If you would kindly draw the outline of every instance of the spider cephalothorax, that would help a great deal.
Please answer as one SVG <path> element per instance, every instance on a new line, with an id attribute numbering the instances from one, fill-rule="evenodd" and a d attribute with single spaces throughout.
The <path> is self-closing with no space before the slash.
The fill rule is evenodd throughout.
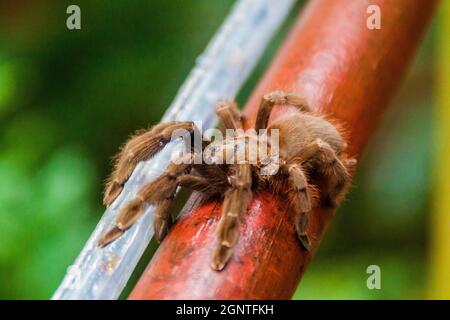
<path id="1" fill-rule="evenodd" d="M 167 233 L 172 223 L 170 209 L 179 186 L 202 192 L 207 198 L 216 197 L 223 197 L 222 216 L 217 228 L 218 243 L 213 252 L 211 266 L 217 270 L 223 269 L 232 254 L 232 249 L 238 241 L 240 224 L 253 192 L 276 185 L 286 185 L 295 203 L 295 227 L 302 246 L 307 250 L 311 250 L 311 243 L 307 233 L 314 200 L 313 194 L 316 189 L 312 184 L 312 176 L 320 178 L 320 197 L 330 206 L 337 206 L 345 195 L 350 183 L 348 168 L 357 161 L 345 158 L 344 153 L 346 145 L 338 129 L 322 116 L 313 114 L 305 100 L 298 95 L 276 91 L 264 96 L 258 113 L 254 130 L 243 132 L 242 127 L 242 116 L 232 101 L 220 101 L 217 106 L 217 113 L 226 132 L 225 139 L 211 141 L 203 139 L 201 150 L 193 148 L 181 158 L 171 163 L 162 175 L 142 187 L 135 198 L 125 205 L 116 218 L 116 225 L 100 238 L 99 245 L 103 247 L 120 237 L 144 212 L 146 203 L 156 205 L 154 226 L 156 238 L 161 241 Z M 107 185 L 104 197 L 104 205 L 109 206 L 119 194 L 138 162 L 149 158 L 161 149 L 170 140 L 176 130 L 185 130 L 193 137 L 199 132 L 194 123 L 190 121 L 161 123 L 147 131 L 136 135 L 126 143 L 117 159 L 116 165 Z M 291 105 L 296 107 L 302 112 L 292 113 L 280 117 L 268 127 L 268 120 L 274 105 Z M 266 145 L 265 153 L 261 155 L 258 147 L 260 142 Z M 203 161 L 197 161 L 199 153 L 204 153 Z M 277 140 L 272 139 L 274 131 L 277 135 Z M 264 135 L 255 135 L 262 130 Z M 233 134 L 229 134 L 229 129 L 233 129 Z M 227 153 L 230 149 L 235 152 Z"/>

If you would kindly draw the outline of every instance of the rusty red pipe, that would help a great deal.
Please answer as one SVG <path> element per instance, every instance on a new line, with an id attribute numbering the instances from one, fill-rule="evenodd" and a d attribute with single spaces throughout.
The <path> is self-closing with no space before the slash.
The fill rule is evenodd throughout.
<path id="1" fill-rule="evenodd" d="M 385 107 L 394 94 L 428 24 L 437 1 L 407 0 L 374 0 L 369 2 L 361 0 L 310 0 L 269 69 L 245 106 L 244 111 L 248 120 L 247 127 L 253 125 L 261 96 L 273 90 L 282 90 L 296 92 L 304 95 L 314 109 L 331 115 L 347 128 L 350 155 L 359 156 L 374 130 Z M 186 209 L 160 247 L 131 294 L 129 299 L 290 299 L 311 259 L 311 254 L 301 249 L 292 222 L 293 212 L 282 196 L 263 193 L 254 196 L 241 228 L 241 237 L 230 262 L 222 272 L 213 271 L 209 266 L 211 253 L 216 240 L 215 229 L 220 213 L 220 203 L 198 204 L 198 197 L 191 197 Z M 335 211 L 319 207 L 314 212 L 310 231 L 316 249 Z M 381 29 L 370 30 L 367 26 L 367 7 L 371 4 L 378 5 L 381 11 Z M 279 107 L 273 111 L 272 120 L 285 112 L 297 112 L 291 109 Z"/>

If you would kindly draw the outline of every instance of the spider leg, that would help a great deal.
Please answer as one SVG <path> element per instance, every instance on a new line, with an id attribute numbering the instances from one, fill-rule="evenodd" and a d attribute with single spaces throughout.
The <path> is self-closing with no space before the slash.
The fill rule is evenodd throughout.
<path id="1" fill-rule="evenodd" d="M 209 195 L 208 189 L 216 193 L 220 193 L 222 196 L 230 185 L 228 177 L 228 173 L 226 165 L 212 165 L 203 163 L 195 166 L 195 172 L 207 180 L 209 185 L 202 191 Z"/>
<path id="2" fill-rule="evenodd" d="M 226 181 L 227 186 L 228 184 L 228 179 L 227 168 L 225 164 L 219 165 L 221 164 L 214 165 L 203 163 L 195 166 L 195 171 L 199 173 L 202 176 L 208 178 L 208 180 Z"/>
<path id="3" fill-rule="evenodd" d="M 222 215 L 217 228 L 218 243 L 212 254 L 212 258 L 211 267 L 216 270 L 222 270 L 231 256 L 233 248 L 237 242 L 239 235 L 239 227 L 242 219 L 242 215 L 246 212 L 248 204 L 252 194 L 251 189 L 252 182 L 251 167 L 249 164 L 239 164 L 235 166 L 236 170 L 236 174 L 234 177 L 230 177 L 231 186 L 225 194 L 222 210 Z"/>
<path id="4" fill-rule="evenodd" d="M 104 247 L 119 237 L 137 221 L 141 217 L 145 210 L 145 205 L 149 203 L 156 205 L 156 210 L 154 223 L 155 235 L 158 241 L 162 240 L 170 227 L 172 222 L 170 214 L 170 209 L 173 203 L 176 191 L 179 184 L 178 179 L 191 170 L 192 164 L 185 161 L 179 164 L 171 163 L 167 168 L 163 174 L 153 181 L 147 184 L 140 190 L 135 198 L 126 204 L 124 208 L 119 213 L 116 218 L 116 225 L 110 230 L 102 236 L 98 243 L 99 247 Z M 188 155 L 190 158 L 194 155 Z"/>
<path id="5" fill-rule="evenodd" d="M 350 177 L 347 168 L 355 165 L 357 160 L 353 159 L 340 160 L 331 146 L 327 143 L 320 139 L 318 139 L 304 149 L 303 156 L 299 160 L 307 166 L 309 165 L 313 165 L 318 168 L 319 173 L 326 179 L 326 189 L 327 201 L 330 206 L 335 207 L 342 201 L 350 184 Z"/>
<path id="6" fill-rule="evenodd" d="M 296 214 L 294 220 L 295 227 L 300 241 L 305 249 L 309 251 L 311 250 L 311 242 L 307 234 L 310 220 L 312 207 L 311 204 L 311 196 L 308 187 L 308 182 L 306 177 L 300 164 L 291 164 L 287 165 L 283 165 L 283 169 L 288 172 L 291 186 L 294 188 L 296 199 Z"/>
<path id="7" fill-rule="evenodd" d="M 275 91 L 270 93 L 263 96 L 258 112 L 255 125 L 255 130 L 266 129 L 267 127 L 269 118 L 273 108 L 276 105 L 292 105 L 298 108 L 303 111 L 308 112 L 311 110 L 306 100 L 301 96 L 297 94 L 293 93 L 286 93 L 282 91 Z"/>
<path id="8" fill-rule="evenodd" d="M 192 135 L 197 129 L 194 123 L 190 121 L 174 121 L 171 122 L 159 124 L 147 131 L 138 133 L 130 138 L 116 158 L 115 167 L 106 185 L 103 201 L 105 206 L 109 206 L 117 197 L 121 192 L 125 183 L 132 173 L 138 163 L 151 157 L 159 151 L 170 141 L 173 132 L 178 129 L 182 129 L 186 130 Z"/>
<path id="9" fill-rule="evenodd" d="M 185 187 L 194 191 L 197 191 L 202 193 L 208 198 L 215 196 L 219 194 L 223 194 L 227 189 L 228 185 L 225 180 L 219 180 L 214 177 L 204 177 L 193 173 L 181 176 L 177 179 L 181 187 Z"/>
<path id="10" fill-rule="evenodd" d="M 244 126 L 242 126 L 243 117 L 240 111 L 237 107 L 235 102 L 231 100 L 222 100 L 217 103 L 216 108 L 216 113 L 218 116 L 225 129 L 240 129 Z"/>

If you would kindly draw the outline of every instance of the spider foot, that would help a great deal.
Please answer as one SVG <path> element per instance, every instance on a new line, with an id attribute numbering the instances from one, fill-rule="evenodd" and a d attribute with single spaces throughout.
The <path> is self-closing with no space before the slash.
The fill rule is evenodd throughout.
<path id="1" fill-rule="evenodd" d="M 300 241 L 302 246 L 305 250 L 309 252 L 312 248 L 312 244 L 308 235 L 306 234 L 302 235 L 298 234 L 298 237 Z"/>
<path id="2" fill-rule="evenodd" d="M 211 268 L 215 270 L 220 271 L 224 268 L 231 256 L 232 252 L 232 248 L 224 245 L 219 244 L 215 249 L 213 253 L 211 264 Z"/>
<path id="3" fill-rule="evenodd" d="M 113 228 L 103 235 L 98 242 L 98 246 L 101 248 L 103 248 L 105 247 L 120 237 L 124 232 L 125 231 L 117 227 L 113 227 Z"/>

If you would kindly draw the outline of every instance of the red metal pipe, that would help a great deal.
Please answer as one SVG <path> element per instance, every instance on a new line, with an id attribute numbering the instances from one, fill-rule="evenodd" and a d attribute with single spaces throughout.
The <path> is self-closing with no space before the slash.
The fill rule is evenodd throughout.
<path id="1" fill-rule="evenodd" d="M 261 96 L 273 90 L 280 89 L 299 93 L 305 96 L 313 108 L 332 115 L 346 127 L 349 138 L 349 153 L 358 156 L 377 125 L 378 120 L 389 100 L 393 96 L 424 31 L 430 20 L 436 1 L 410 0 L 373 0 L 369 4 L 377 4 L 381 10 L 381 29 L 369 30 L 366 24 L 368 2 L 357 0 L 311 0 L 294 27 L 285 43 L 244 109 L 249 125 L 253 124 Z M 301 249 L 295 233 L 292 220 L 293 212 L 281 195 L 262 193 L 254 196 L 241 228 L 241 237 L 230 262 L 222 272 L 213 271 L 209 266 L 211 253 L 216 240 L 215 229 L 220 213 L 220 203 L 197 204 L 199 198 L 191 197 L 190 204 L 161 245 L 129 298 L 134 299 L 287 299 L 291 298 L 311 258 L 311 254 Z M 325 208 L 316 208 L 309 231 L 316 249 L 334 212 Z M 272 119 L 285 112 L 295 112 L 291 109 L 278 107 L 274 112 Z"/>

